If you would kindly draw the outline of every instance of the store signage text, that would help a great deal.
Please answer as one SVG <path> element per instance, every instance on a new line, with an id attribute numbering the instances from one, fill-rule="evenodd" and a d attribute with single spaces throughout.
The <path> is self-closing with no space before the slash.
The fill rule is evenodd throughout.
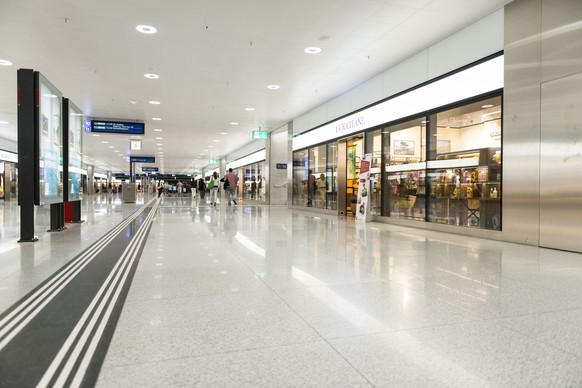
<path id="1" fill-rule="evenodd" d="M 0 160 L 5 161 L 16 163 L 18 162 L 18 155 L 15 153 L 14 153 L 8 151 L 0 150 Z"/>
<path id="2" fill-rule="evenodd" d="M 336 133 L 341 133 L 350 130 L 355 129 L 361 126 L 365 125 L 365 119 L 364 121 L 365 116 L 361 116 L 359 117 L 345 122 L 341 122 L 336 125 Z"/>

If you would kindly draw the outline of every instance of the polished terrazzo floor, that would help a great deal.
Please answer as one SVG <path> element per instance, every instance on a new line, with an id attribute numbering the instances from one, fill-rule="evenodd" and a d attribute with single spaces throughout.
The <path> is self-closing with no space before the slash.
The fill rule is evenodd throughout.
<path id="1" fill-rule="evenodd" d="M 152 226 L 97 382 L 99 387 L 250 386 L 277 387 L 281 386 L 348 387 L 356 386 L 437 387 L 573 387 L 582 386 L 582 255 L 571 253 L 377 223 L 357 224 L 348 219 L 261 205 L 222 206 L 216 209 L 187 198 L 163 198 Z M 117 196 L 88 196 L 82 205 L 85 222 L 58 233 L 45 233 L 48 215 L 39 207 L 37 218 L 40 242 L 19 244 L 17 212 L 8 204 L 3 208 L 0 247 L 0 312 L 5 309 L 145 202 L 123 205 Z"/>

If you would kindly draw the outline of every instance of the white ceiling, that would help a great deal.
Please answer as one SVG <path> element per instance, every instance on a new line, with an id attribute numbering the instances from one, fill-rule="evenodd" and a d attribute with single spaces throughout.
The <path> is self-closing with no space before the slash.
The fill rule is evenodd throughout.
<path id="1" fill-rule="evenodd" d="M 372 77 L 389 67 L 499 8 L 511 0 L 112 0 L 0 0 L 0 59 L 12 61 L 14 66 L 0 66 L 0 122 L 0 137 L 16 141 L 16 76 L 18 68 L 32 68 L 42 73 L 89 116 L 146 121 L 144 149 L 133 154 L 159 157 L 158 148 L 163 148 L 164 161 L 156 164 L 164 173 L 189 173 L 251 142 L 251 130 L 273 130 Z M 112 172 L 129 171 L 127 160 L 114 152 L 130 153 L 128 136 L 103 134 L 99 137 L 84 134 L 84 162 Z M 159 31 L 153 35 L 145 35 L 134 30 L 139 23 L 154 26 Z M 303 49 L 317 45 L 324 50 L 316 55 L 306 54 Z M 157 80 L 145 79 L 146 72 L 160 74 Z M 266 89 L 269 84 L 281 85 L 279 90 Z M 161 105 L 150 105 L 149 100 L 159 100 Z"/>

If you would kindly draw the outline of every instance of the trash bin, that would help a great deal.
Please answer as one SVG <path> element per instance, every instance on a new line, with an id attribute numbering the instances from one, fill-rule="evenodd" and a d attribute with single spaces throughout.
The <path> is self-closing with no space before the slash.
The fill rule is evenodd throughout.
<path id="1" fill-rule="evenodd" d="M 124 183 L 122 186 L 122 199 L 124 203 L 135 203 L 137 198 L 136 187 L 137 187 L 135 183 Z"/>

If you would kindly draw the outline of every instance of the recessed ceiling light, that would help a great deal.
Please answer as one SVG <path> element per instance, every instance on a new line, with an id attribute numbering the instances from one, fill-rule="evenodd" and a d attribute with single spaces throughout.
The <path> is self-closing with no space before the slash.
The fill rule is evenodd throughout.
<path id="1" fill-rule="evenodd" d="M 100 135 L 98 134 L 93 134 L 94 137 L 100 137 Z"/>
<path id="2" fill-rule="evenodd" d="M 219 142 L 219 140 L 215 139 L 214 138 L 213 142 Z"/>
<path id="3" fill-rule="evenodd" d="M 253 107 L 249 107 L 245 108 L 245 111 L 255 111 L 255 108 Z"/>
<path id="4" fill-rule="evenodd" d="M 273 85 L 268 85 L 267 88 L 273 90 L 280 89 L 280 86 L 279 85 L 271 84 Z"/>
<path id="5" fill-rule="evenodd" d="M 129 100 L 129 101 L 132 105 L 136 105 L 138 102 L 139 101 L 133 100 Z"/>
<path id="6" fill-rule="evenodd" d="M 149 74 L 144 74 L 144 77 L 150 79 L 159 79 L 159 75 L 151 73 L 147 73 Z"/>
<path id="7" fill-rule="evenodd" d="M 226 132 L 222 132 L 219 134 L 224 135 L 228 135 L 228 133 Z"/>
<path id="8" fill-rule="evenodd" d="M 157 117 L 153 117 L 155 118 L 152 118 L 152 120 L 157 121 L 161 121 L 162 119 Z"/>
<path id="9" fill-rule="evenodd" d="M 163 146 L 163 143 L 157 143 L 157 146 Z"/>
<path id="10" fill-rule="evenodd" d="M 230 124 L 234 126 L 239 125 L 239 123 L 237 122 L 231 122 Z"/>
<path id="11" fill-rule="evenodd" d="M 110 142 L 106 141 L 102 141 L 103 144 L 107 144 Z"/>
<path id="12" fill-rule="evenodd" d="M 161 129 L 154 129 L 155 132 L 160 132 L 163 130 Z"/>
<path id="13" fill-rule="evenodd" d="M 157 30 L 155 27 L 146 25 L 138 25 L 137 27 L 136 25 L 136 30 L 142 33 L 147 34 L 154 34 L 158 31 Z"/>
<path id="14" fill-rule="evenodd" d="M 495 105 L 490 104 L 486 104 L 486 105 L 481 106 L 481 108 L 486 109 L 491 108 Z"/>
<path id="15" fill-rule="evenodd" d="M 304 53 L 305 52 L 309 54 L 317 54 L 321 52 L 322 50 L 321 48 L 317 47 L 308 47 L 304 49 Z"/>
<path id="16" fill-rule="evenodd" d="M 13 63 L 7 60 L 1 59 L 0 60 L 0 65 L 3 66 L 9 66 L 13 65 Z"/>
<path id="17" fill-rule="evenodd" d="M 157 101 L 149 101 L 149 103 L 153 105 L 158 105 L 162 103 L 158 101 Z"/>
<path id="18" fill-rule="evenodd" d="M 9 124 L 9 122 L 7 121 L 0 120 L 0 124 Z"/>
<path id="19" fill-rule="evenodd" d="M 164 138 L 160 137 L 155 137 L 156 140 L 161 140 Z"/>
<path id="20" fill-rule="evenodd" d="M 211 145 L 206 146 L 209 148 L 213 148 L 213 146 Z"/>
<path id="21" fill-rule="evenodd" d="M 114 148 L 114 146 L 108 146 L 108 148 Z"/>

